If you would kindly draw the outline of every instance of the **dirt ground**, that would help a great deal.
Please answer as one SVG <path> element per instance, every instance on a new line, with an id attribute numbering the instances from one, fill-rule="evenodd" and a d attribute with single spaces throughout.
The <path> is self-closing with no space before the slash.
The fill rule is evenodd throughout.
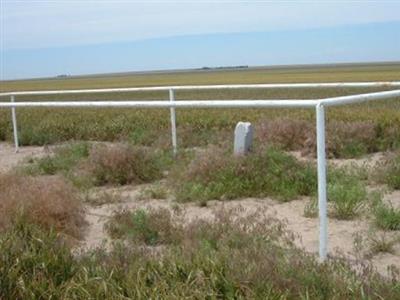
<path id="1" fill-rule="evenodd" d="M 18 153 L 15 150 L 14 145 L 8 143 L 0 142 L 0 172 L 5 173 L 12 170 L 12 168 L 22 162 L 26 159 L 31 158 L 43 156 L 49 151 L 47 147 L 31 146 L 24 147 L 20 147 Z"/>
<path id="2" fill-rule="evenodd" d="M 262 211 L 285 222 L 288 229 L 298 237 L 296 241 L 297 245 L 312 253 L 318 253 L 318 227 L 319 223 L 318 218 L 304 218 L 304 208 L 310 199 L 304 198 L 284 203 L 278 202 L 268 198 L 262 199 L 242 199 L 228 202 L 216 201 L 209 201 L 206 207 L 201 207 L 194 203 L 176 204 L 171 198 L 163 200 L 150 199 L 140 200 L 139 194 L 145 186 L 126 186 L 119 188 L 105 188 L 97 189 L 93 193 L 117 194 L 122 201 L 118 203 L 110 203 L 96 206 L 86 205 L 86 218 L 89 224 L 85 237 L 80 246 L 81 249 L 89 249 L 108 244 L 109 240 L 104 230 L 104 225 L 113 212 L 126 209 L 131 210 L 139 208 L 160 207 L 173 210 L 178 206 L 183 210 L 185 219 L 190 220 L 197 218 L 211 219 L 215 210 L 242 206 L 244 213 L 250 213 L 256 211 Z M 351 259 L 357 258 L 357 252 L 354 248 L 354 240 L 356 234 L 366 238 L 371 232 L 371 221 L 364 217 L 359 219 L 346 221 L 330 218 L 328 228 L 328 247 L 330 255 L 341 253 Z M 41 147 L 22 147 L 17 154 L 11 144 L 0 143 L 0 172 L 4 173 L 11 170 L 16 165 L 32 157 L 40 157 L 47 153 L 48 149 Z M 380 253 L 373 256 L 370 260 L 380 273 L 385 274 L 388 266 L 393 265 L 400 267 L 400 243 L 396 243 L 394 253 Z M 359 160 L 332 160 L 328 164 L 343 165 L 368 165 L 372 166 L 378 163 L 384 154 L 379 153 Z M 396 207 L 400 207 L 400 190 L 385 194 L 385 201 L 389 201 Z M 398 232 L 390 232 L 389 235 L 398 235 Z M 374 235 L 384 233 L 375 230 Z"/>

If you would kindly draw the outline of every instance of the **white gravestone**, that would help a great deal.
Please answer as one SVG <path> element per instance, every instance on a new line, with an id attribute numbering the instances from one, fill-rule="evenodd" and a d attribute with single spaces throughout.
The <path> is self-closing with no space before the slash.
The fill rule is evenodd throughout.
<path id="1" fill-rule="evenodd" d="M 253 135 L 253 126 L 248 122 L 238 122 L 235 129 L 234 136 L 234 154 L 237 155 L 242 155 L 246 154 L 251 150 Z"/>

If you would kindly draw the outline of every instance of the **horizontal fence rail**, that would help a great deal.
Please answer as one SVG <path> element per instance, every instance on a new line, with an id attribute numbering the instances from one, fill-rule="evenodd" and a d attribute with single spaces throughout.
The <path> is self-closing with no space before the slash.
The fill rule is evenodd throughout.
<path id="1" fill-rule="evenodd" d="M 354 88 L 379 87 L 383 88 L 392 87 L 400 87 L 400 81 L 394 81 L 392 82 L 348 82 L 340 83 L 342 82 L 322 83 L 287 83 L 265 84 L 242 84 L 220 85 L 197 85 L 175 86 L 140 87 L 118 88 L 96 89 L 66 90 L 33 91 L 16 91 L 0 93 L 0 97 L 6 96 L 39 95 L 75 94 L 111 93 L 122 92 L 156 91 L 168 91 L 172 89 L 176 91 L 181 90 L 204 90 L 227 89 L 282 89 L 317 88 Z"/>
<path id="2" fill-rule="evenodd" d="M 24 91 L 0 93 L 0 97 L 10 96 L 10 102 L 0 102 L 0 108 L 10 108 L 12 114 L 13 132 L 16 151 L 18 151 L 18 136 L 16 112 L 16 108 L 42 107 L 65 108 L 81 107 L 92 108 L 109 107 L 132 108 L 169 108 L 170 112 L 172 143 L 174 156 L 177 152 L 176 119 L 175 108 L 304 108 L 314 108 L 316 113 L 317 145 L 318 196 L 319 218 L 319 256 L 321 261 L 326 260 L 328 251 L 328 231 L 326 179 L 326 152 L 325 129 L 325 107 L 353 104 L 369 101 L 374 101 L 400 97 L 400 89 L 369 93 L 318 99 L 250 100 L 175 100 L 175 91 L 182 90 L 207 90 L 230 89 L 285 89 L 318 88 L 362 88 L 371 87 L 391 88 L 400 87 L 400 81 L 392 82 L 372 82 L 318 83 L 293 83 L 259 84 L 213 85 L 166 86 L 99 89 L 42 91 Z M 169 100 L 125 101 L 38 101 L 15 102 L 16 96 L 53 95 L 72 94 L 116 93 L 129 92 L 138 92 L 141 91 L 169 91 Z"/>
<path id="3" fill-rule="evenodd" d="M 0 102 L 0 107 L 119 107 L 148 108 L 244 108 L 267 107 L 315 107 L 317 102 L 313 100 L 308 100 L 302 99 L 294 100 L 289 100 L 185 100 L 173 101 L 159 100 L 137 101 L 82 101 L 60 102 L 56 101 L 38 102 Z"/>

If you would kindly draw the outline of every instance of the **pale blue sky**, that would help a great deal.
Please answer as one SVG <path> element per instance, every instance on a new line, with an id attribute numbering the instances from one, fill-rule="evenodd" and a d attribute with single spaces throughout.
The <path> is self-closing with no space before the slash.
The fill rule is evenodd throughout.
<path id="1" fill-rule="evenodd" d="M 0 0 L 1 25 L 0 29 L 0 79 L 52 76 L 59 74 L 78 74 L 185 68 L 228 65 L 266 65 L 400 60 L 400 1 L 117 1 L 63 0 L 41 1 Z"/>

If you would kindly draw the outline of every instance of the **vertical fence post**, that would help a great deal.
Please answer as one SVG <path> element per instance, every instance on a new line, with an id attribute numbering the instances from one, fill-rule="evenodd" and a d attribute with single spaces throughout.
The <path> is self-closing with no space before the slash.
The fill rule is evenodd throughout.
<path id="1" fill-rule="evenodd" d="M 11 110 L 12 119 L 13 131 L 14 140 L 15 148 L 15 152 L 18 152 L 19 148 L 18 133 L 17 122 L 16 115 L 16 111 L 15 107 L 12 107 Z M 13 94 L 11 97 L 11 102 L 15 102 L 15 98 Z"/>
<path id="2" fill-rule="evenodd" d="M 325 115 L 324 106 L 318 103 L 316 107 L 317 147 L 318 180 L 318 196 L 319 218 L 319 255 L 320 261 L 325 261 L 327 257 L 327 238 L 328 234 L 327 227 L 327 193 L 326 188 L 327 184 L 326 169 L 326 158 L 325 135 Z"/>
<path id="3" fill-rule="evenodd" d="M 171 125 L 172 139 L 173 155 L 176 156 L 177 152 L 177 141 L 176 124 L 176 120 L 175 107 L 170 107 L 170 113 Z M 174 102 L 175 101 L 175 97 L 174 90 L 171 88 L 169 91 L 169 97 L 170 102 Z"/>

